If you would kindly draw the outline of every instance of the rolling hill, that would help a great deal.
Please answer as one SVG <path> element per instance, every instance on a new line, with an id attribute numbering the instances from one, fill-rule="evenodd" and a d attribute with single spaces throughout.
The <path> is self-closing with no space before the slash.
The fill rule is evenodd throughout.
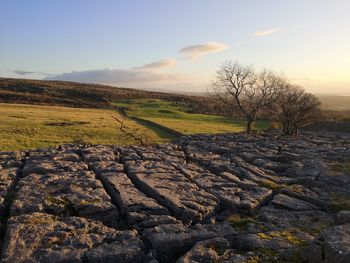
<path id="1" fill-rule="evenodd" d="M 30 104 L 49 105 L 75 107 L 92 108 L 104 108 L 111 107 L 113 101 L 124 99 L 142 99 L 146 98 L 155 99 L 161 99 L 169 101 L 180 101 L 190 103 L 192 110 L 198 113 L 212 113 L 210 107 L 212 100 L 206 97 L 194 96 L 189 96 L 170 93 L 146 91 L 126 88 L 122 88 L 103 85 L 79 83 L 75 82 L 40 80 L 17 79 L 5 78 L 0 78 L 0 103 L 13 103 Z M 210 112 L 203 112 L 203 109 Z"/>

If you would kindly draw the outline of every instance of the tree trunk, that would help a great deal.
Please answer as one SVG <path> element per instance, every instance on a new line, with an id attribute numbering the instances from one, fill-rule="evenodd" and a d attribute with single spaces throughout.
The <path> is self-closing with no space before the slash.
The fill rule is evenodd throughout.
<path id="1" fill-rule="evenodd" d="M 295 131 L 294 130 L 294 126 L 289 122 L 291 121 L 286 121 L 286 122 L 282 124 L 283 128 L 283 131 L 284 135 L 293 135 Z"/>
<path id="2" fill-rule="evenodd" d="M 298 132 L 298 126 L 296 125 L 294 125 L 294 129 L 293 133 L 294 135 L 298 135 L 299 130 Z"/>
<path id="3" fill-rule="evenodd" d="M 253 124 L 255 122 L 252 120 L 248 120 L 246 126 L 246 133 L 249 134 L 251 133 Z"/>

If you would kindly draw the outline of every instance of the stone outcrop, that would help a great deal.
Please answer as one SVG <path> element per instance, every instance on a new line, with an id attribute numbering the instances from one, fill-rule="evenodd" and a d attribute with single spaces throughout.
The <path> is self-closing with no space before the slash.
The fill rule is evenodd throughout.
<path id="1" fill-rule="evenodd" d="M 316 134 L 304 133 L 297 137 L 281 137 L 277 134 L 268 133 L 260 135 L 232 134 L 210 135 L 197 135 L 182 137 L 174 143 L 145 147 L 132 146 L 128 147 L 96 145 L 65 145 L 53 148 L 33 150 L 25 152 L 0 152 L 0 218 L 2 233 L 2 262 L 267 262 L 349 262 L 350 232 L 350 173 L 348 166 L 350 159 L 350 134 Z"/>
<path id="2" fill-rule="evenodd" d="M 144 245 L 135 232 L 129 230 L 119 231 L 107 227 L 97 221 L 88 220 L 80 217 L 69 217 L 61 218 L 48 214 L 35 212 L 31 214 L 12 217 L 8 223 L 6 235 L 7 237 L 3 246 L 2 262 L 116 262 L 143 262 L 144 254 Z"/>

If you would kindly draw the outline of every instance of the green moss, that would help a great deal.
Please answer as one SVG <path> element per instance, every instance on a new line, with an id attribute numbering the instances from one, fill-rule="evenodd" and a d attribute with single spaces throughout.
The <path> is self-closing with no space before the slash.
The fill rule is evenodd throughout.
<path id="1" fill-rule="evenodd" d="M 56 217 L 52 216 L 53 217 L 47 217 L 41 218 L 43 217 L 37 217 L 39 218 L 32 217 L 26 220 L 26 223 L 29 224 L 50 224 L 56 221 Z"/>
<path id="2" fill-rule="evenodd" d="M 278 252 L 275 250 L 271 248 L 260 248 L 255 251 L 258 252 L 260 254 L 267 255 L 265 256 L 270 256 L 270 257 L 278 255 Z"/>
<path id="3" fill-rule="evenodd" d="M 234 227 L 236 227 L 241 229 L 245 229 L 249 223 L 256 223 L 256 218 L 252 216 L 246 216 L 238 214 L 233 214 L 229 216 L 225 219 Z"/>
<path id="4" fill-rule="evenodd" d="M 262 239 L 269 240 L 273 239 L 272 238 L 271 236 L 267 235 L 264 233 L 258 233 L 257 236 Z"/>
<path id="5" fill-rule="evenodd" d="M 331 203 L 329 207 L 329 209 L 330 211 L 335 213 L 344 210 L 350 210 L 350 194 L 340 193 L 332 193 L 331 196 Z"/>
<path id="6" fill-rule="evenodd" d="M 68 205 L 68 201 L 64 199 L 57 198 L 50 196 L 49 195 L 46 199 L 49 203 L 59 206 L 66 206 Z"/>
<path id="7" fill-rule="evenodd" d="M 305 244 L 305 240 L 298 238 L 294 233 L 295 231 L 299 231 L 297 230 L 291 229 L 287 229 L 285 230 L 277 231 L 273 231 L 266 233 L 258 233 L 259 238 L 267 240 L 271 240 L 274 238 L 280 238 L 285 240 L 294 245 L 300 246 Z"/>
<path id="8" fill-rule="evenodd" d="M 261 186 L 272 189 L 273 190 L 279 190 L 285 187 L 283 184 L 278 184 L 272 181 L 268 180 L 263 180 L 260 184 Z"/>
<path id="9" fill-rule="evenodd" d="M 50 196 L 49 195 L 46 199 L 46 203 L 47 201 L 49 205 L 54 205 L 60 207 L 59 214 L 57 214 L 55 215 L 62 216 L 77 216 L 78 214 L 71 202 L 65 198 L 57 198 Z"/>

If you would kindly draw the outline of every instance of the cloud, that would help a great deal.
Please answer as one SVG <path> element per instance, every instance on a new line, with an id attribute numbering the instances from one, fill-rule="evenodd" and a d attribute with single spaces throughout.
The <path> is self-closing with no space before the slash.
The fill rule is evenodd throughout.
<path id="1" fill-rule="evenodd" d="M 179 52 L 184 55 L 185 55 L 185 58 L 190 59 L 195 59 L 206 54 L 224 51 L 225 50 L 229 48 L 230 47 L 226 45 L 221 43 L 213 42 L 209 42 L 206 44 L 193 45 L 182 48 Z"/>
<path id="2" fill-rule="evenodd" d="M 47 77 L 46 80 L 59 80 L 79 82 L 93 83 L 104 84 L 114 84 L 133 83 L 156 82 L 169 81 L 169 79 L 176 81 L 180 81 L 185 80 L 189 77 L 183 74 L 169 73 L 162 73 L 158 71 L 165 68 L 176 66 L 177 61 L 174 59 L 165 59 L 129 69 L 113 69 L 109 68 L 92 70 L 82 71 L 75 71 Z"/>
<path id="3" fill-rule="evenodd" d="M 18 75 L 24 76 L 26 75 L 35 74 L 39 74 L 48 76 L 52 74 L 50 74 L 42 72 L 29 71 L 19 70 L 8 70 Z"/>
<path id="4" fill-rule="evenodd" d="M 255 32 L 254 35 L 255 37 L 259 37 L 269 35 L 277 32 L 282 30 L 282 28 L 280 27 L 276 27 L 278 28 L 268 29 L 270 30 L 259 31 Z"/>
<path id="5" fill-rule="evenodd" d="M 167 81 L 171 79 L 175 81 L 187 78 L 183 75 L 179 74 L 161 73 L 142 70 L 130 69 L 96 69 L 98 70 L 80 71 L 74 71 L 69 73 L 65 73 L 58 75 L 45 78 L 48 80 L 59 80 L 90 83 L 107 84 L 132 83 L 147 82 L 152 82 Z"/>
<path id="6" fill-rule="evenodd" d="M 165 68 L 174 67 L 177 63 L 178 62 L 174 59 L 166 59 L 158 61 L 152 63 L 146 64 L 140 67 L 138 67 L 132 68 L 135 70 L 144 70 L 148 71 L 159 70 Z"/>

